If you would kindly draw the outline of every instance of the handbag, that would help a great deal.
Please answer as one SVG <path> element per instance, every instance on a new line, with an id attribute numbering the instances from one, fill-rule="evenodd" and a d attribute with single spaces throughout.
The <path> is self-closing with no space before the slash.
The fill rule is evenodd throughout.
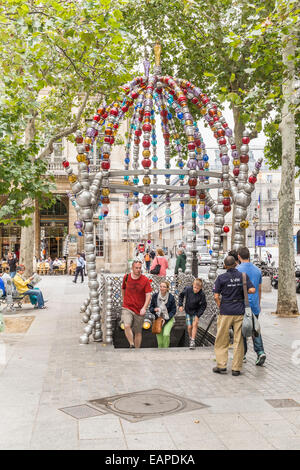
<path id="1" fill-rule="evenodd" d="M 152 326 L 152 333 L 155 334 L 159 334 L 161 333 L 164 319 L 161 317 L 159 317 L 155 319 Z"/>
<path id="2" fill-rule="evenodd" d="M 156 257 L 157 263 L 153 269 L 151 271 L 150 269 L 150 274 L 158 275 L 160 272 L 161 266 L 158 262 L 158 260 Z"/>
<path id="3" fill-rule="evenodd" d="M 257 318 L 253 313 L 250 307 L 246 282 L 246 273 L 242 273 L 243 281 L 244 298 L 245 304 L 245 312 L 242 325 L 242 334 L 245 338 L 250 337 L 256 337 L 260 335 L 260 326 L 259 322 Z"/>

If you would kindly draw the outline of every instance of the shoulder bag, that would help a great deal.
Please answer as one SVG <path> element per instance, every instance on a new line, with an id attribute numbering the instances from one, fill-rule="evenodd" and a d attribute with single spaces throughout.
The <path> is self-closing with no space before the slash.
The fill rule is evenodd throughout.
<path id="1" fill-rule="evenodd" d="M 246 280 L 246 273 L 242 273 L 243 281 L 244 298 L 245 304 L 245 312 L 242 325 L 242 333 L 244 337 L 256 337 L 260 335 L 260 326 L 259 322 L 257 318 L 253 313 L 250 307 L 249 302 L 247 287 Z"/>
<path id="2" fill-rule="evenodd" d="M 162 317 L 158 317 L 153 321 L 152 328 L 152 333 L 155 334 L 160 334 L 162 330 L 163 322 L 164 321 Z"/>
<path id="3" fill-rule="evenodd" d="M 158 258 L 156 256 L 157 263 L 154 268 L 150 271 L 150 274 L 158 275 L 160 272 L 161 266 L 158 262 Z"/>

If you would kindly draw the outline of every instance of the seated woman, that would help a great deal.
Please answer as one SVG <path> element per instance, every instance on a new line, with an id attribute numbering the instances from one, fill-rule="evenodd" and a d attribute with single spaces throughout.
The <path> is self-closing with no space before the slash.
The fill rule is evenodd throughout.
<path id="1" fill-rule="evenodd" d="M 35 276 L 32 276 L 26 280 L 24 281 L 22 277 L 25 271 L 25 266 L 22 265 L 17 267 L 17 273 L 15 277 L 13 279 L 14 283 L 19 294 L 26 295 L 31 295 L 36 296 L 37 300 L 37 304 L 34 308 L 44 309 L 46 308 L 41 290 L 36 288 L 35 289 L 31 289 L 28 285 L 33 278 Z"/>
<path id="2" fill-rule="evenodd" d="M 156 335 L 157 338 L 158 348 L 168 348 L 170 343 L 170 333 L 175 321 L 174 317 L 176 313 L 176 304 L 174 296 L 169 292 L 170 286 L 169 282 L 163 280 L 160 284 L 160 289 L 159 293 L 155 293 L 152 297 L 151 302 L 149 309 L 150 311 L 156 318 L 161 317 L 163 318 L 163 325 L 161 333 Z"/>

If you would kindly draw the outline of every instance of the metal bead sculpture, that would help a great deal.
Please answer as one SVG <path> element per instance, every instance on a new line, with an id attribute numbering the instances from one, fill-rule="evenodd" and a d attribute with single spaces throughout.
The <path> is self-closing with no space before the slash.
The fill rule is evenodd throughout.
<path id="1" fill-rule="evenodd" d="M 214 232 L 212 260 L 209 275 L 209 280 L 214 280 L 216 276 L 222 233 L 228 233 L 224 226 L 225 218 L 235 203 L 234 247 L 239 248 L 243 242 L 243 231 L 247 224 L 247 211 L 261 163 L 260 159 L 248 179 L 249 134 L 245 131 L 243 137 L 243 143 L 239 153 L 233 137 L 233 133 L 218 107 L 204 92 L 189 81 L 163 75 L 160 63 L 161 46 L 157 42 L 154 48 L 155 60 L 153 75 L 149 74 L 150 66 L 148 59 L 144 62 L 145 76 L 136 78 L 122 87 L 124 94 L 121 100 L 108 105 L 102 105 L 95 114 L 91 126 L 87 129 L 85 137 L 78 131 L 75 138 L 77 147 L 79 167 L 78 179 L 73 173 L 68 161 L 64 159 L 63 164 L 72 188 L 71 200 L 78 214 L 78 219 L 75 223 L 78 233 L 84 236 L 89 288 L 90 316 L 86 309 L 82 312 L 87 325 L 80 339 L 81 344 L 87 344 L 93 331 L 95 341 L 101 340 L 100 293 L 96 270 L 96 260 L 93 233 L 93 215 L 100 209 L 99 219 L 103 220 L 109 213 L 109 206 L 112 193 L 122 193 L 125 198 L 125 216 L 129 219 L 129 204 L 133 203 L 133 218 L 139 217 L 141 204 L 147 205 L 153 204 L 154 209 L 153 222 L 158 221 L 156 210 L 157 206 L 157 196 L 164 195 L 166 204 L 165 221 L 167 225 L 172 223 L 171 201 L 179 201 L 182 213 L 187 202 L 191 213 L 191 226 L 188 231 L 187 258 L 187 275 L 191 274 L 192 252 L 195 248 L 197 218 L 201 226 L 210 216 L 210 210 L 214 215 Z M 221 171 L 209 171 L 209 158 L 206 152 L 203 138 L 189 108 L 190 102 L 198 108 L 216 138 L 220 151 Z M 110 156 L 120 122 L 125 118 L 131 107 L 134 107 L 124 159 L 124 170 L 110 170 Z M 92 150 L 98 135 L 103 135 L 104 140 L 101 150 L 101 170 L 93 176 L 89 172 L 89 164 Z M 157 169 L 156 116 L 161 117 L 161 123 L 165 149 L 165 169 Z M 105 342 L 111 343 L 112 339 L 110 299 L 106 305 Z M 184 166 L 184 144 L 180 141 L 177 125 L 183 126 L 186 142 L 187 167 Z M 171 152 L 170 141 L 177 154 L 176 169 L 172 169 L 170 164 Z M 209 191 L 213 188 L 218 188 L 218 197 L 215 202 Z M 124 180 L 123 184 L 112 184 L 110 180 L 122 176 Z M 171 184 L 171 175 L 179 176 L 179 186 Z M 165 185 L 157 184 L 158 175 L 165 175 Z M 230 151 L 232 158 L 233 170 L 230 174 Z M 211 183 L 210 178 L 217 178 L 217 183 Z M 129 188 L 134 190 L 131 197 Z M 141 146 L 141 165 L 139 159 Z M 107 295 L 111 295 L 109 286 Z M 101 283 L 105 282 L 102 275 Z"/>

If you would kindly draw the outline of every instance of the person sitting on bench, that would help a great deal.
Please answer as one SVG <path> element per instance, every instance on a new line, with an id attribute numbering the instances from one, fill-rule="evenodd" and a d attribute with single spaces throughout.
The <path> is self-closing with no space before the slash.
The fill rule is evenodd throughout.
<path id="1" fill-rule="evenodd" d="M 32 276 L 26 280 L 24 281 L 22 277 L 25 271 L 25 265 L 21 265 L 17 267 L 17 273 L 16 275 L 13 279 L 14 283 L 19 294 L 23 296 L 28 295 L 32 295 L 36 297 L 37 299 L 37 304 L 34 308 L 44 309 L 46 308 L 41 290 L 36 288 L 34 289 L 30 288 L 29 284 L 32 280 L 34 276 Z"/>

